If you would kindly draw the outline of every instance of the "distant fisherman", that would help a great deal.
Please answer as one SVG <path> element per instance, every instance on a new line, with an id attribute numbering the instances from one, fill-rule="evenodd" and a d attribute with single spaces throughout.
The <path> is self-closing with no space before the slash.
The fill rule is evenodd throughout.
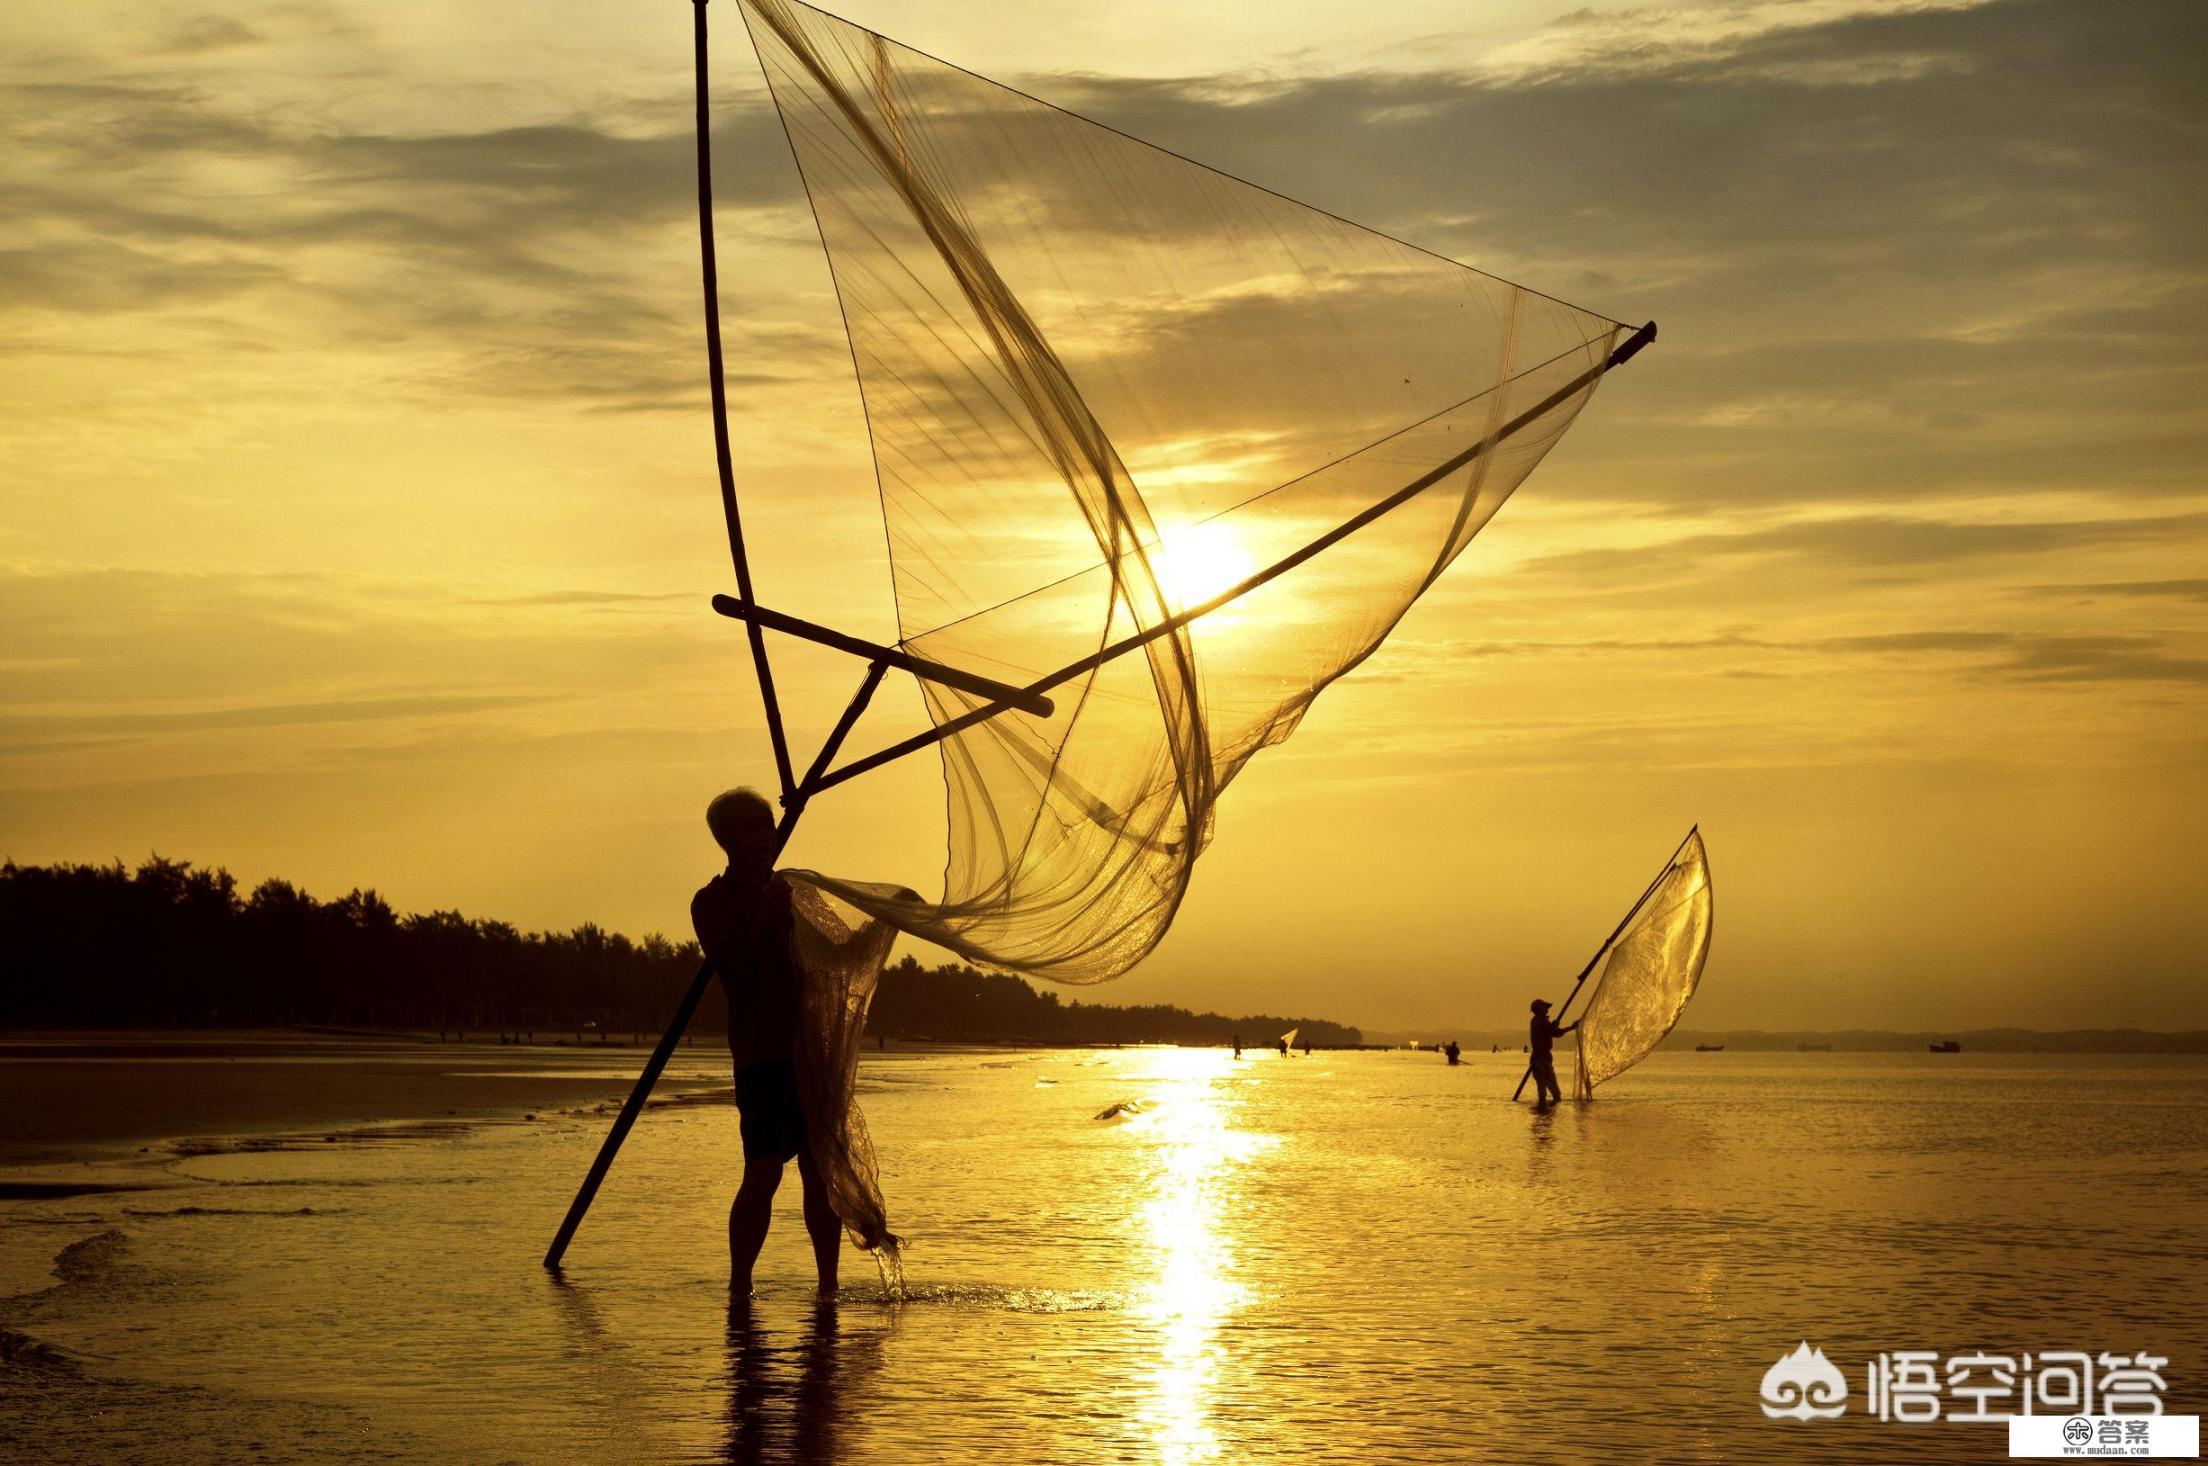
<path id="1" fill-rule="evenodd" d="M 1532 1016 L 1530 1030 L 1530 1071 L 1537 1085 L 1537 1107 L 1561 1099 L 1561 1093 L 1554 1071 L 1552 1047 L 1555 1038 L 1575 1030 L 1579 1023 L 1559 1027 L 1549 1015 L 1550 1003 L 1545 999 L 1535 999 L 1530 1005 Z"/>
<path id="2" fill-rule="evenodd" d="M 834 1292 L 842 1230 L 807 1142 L 807 1120 L 800 1097 L 795 1066 L 803 976 L 792 946 L 794 923 L 789 885 L 773 870 L 777 820 L 764 798 L 745 788 L 716 796 L 707 809 L 708 828 L 729 859 L 726 870 L 698 891 L 691 906 L 699 943 L 715 967 L 728 1000 L 728 1036 L 733 1062 L 745 1167 L 729 1216 L 732 1296 L 739 1301 L 750 1297 L 753 1268 L 768 1232 L 773 1200 L 788 1160 L 798 1160 L 804 1222 L 812 1242 L 821 1292 Z"/>

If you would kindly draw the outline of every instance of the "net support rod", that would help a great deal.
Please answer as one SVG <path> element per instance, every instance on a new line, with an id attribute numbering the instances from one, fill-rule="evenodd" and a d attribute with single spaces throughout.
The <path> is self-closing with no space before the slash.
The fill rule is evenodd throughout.
<path id="1" fill-rule="evenodd" d="M 715 971 L 709 960 L 702 962 L 659 1041 L 616 1118 L 584 1178 L 544 1258 L 544 1268 L 559 1271 L 564 1255 L 618 1153 L 700 1005 Z M 804 781 L 786 797 L 784 812 L 777 824 L 774 852 L 777 857 L 787 844 L 818 779 L 866 707 L 887 669 L 880 661 L 872 663 L 853 698 L 816 757 Z"/>
<path id="2" fill-rule="evenodd" d="M 1693 826 L 1664 866 L 1582 969 L 1563 1005 L 1556 1010 L 1556 1019 L 1560 1021 L 1597 965 L 1669 874 L 1676 868 L 1680 853 L 1698 829 L 1698 825 Z M 1521 1096 L 1524 1085 L 1532 1075 L 1531 1060 L 1512 1096 L 1514 1102 Z"/>
<path id="3" fill-rule="evenodd" d="M 803 780 L 788 801 L 794 807 L 801 807 L 818 789 L 829 764 L 866 708 L 891 662 L 887 657 L 877 657 L 872 661 L 852 699 L 816 755 Z"/>
<path id="4" fill-rule="evenodd" d="M 707 0 L 693 0 L 696 114 L 696 152 L 701 262 L 710 396 L 719 487 L 732 560 L 740 596 L 747 603 L 755 600 L 735 489 L 727 417 L 722 337 L 718 304 L 717 262 L 711 188 Z M 748 624 L 748 638 L 782 794 L 786 800 L 795 790 L 790 755 L 763 633 L 756 622 Z"/>
<path id="5" fill-rule="evenodd" d="M 1603 363 L 1584 372 L 1496 430 L 1492 436 L 1455 455 L 1298 550 L 1213 597 L 1026 685 L 1021 692 L 1038 695 L 1167 635 L 1265 585 L 1408 502 L 1541 417 L 1635 355 L 1656 337 L 1656 323 L 1650 320 L 1612 351 Z M 1015 706 L 1000 697 L 894 745 L 857 760 L 825 776 L 820 787 L 829 787 L 953 736 Z"/>
<path id="6" fill-rule="evenodd" d="M 919 678 L 957 688 L 1047 719 L 1055 710 L 1049 698 L 1012 685 L 910 654 L 897 648 L 865 640 L 726 595 L 712 596 L 712 609 L 723 615 L 849 653 L 874 663 L 903 670 Z"/>

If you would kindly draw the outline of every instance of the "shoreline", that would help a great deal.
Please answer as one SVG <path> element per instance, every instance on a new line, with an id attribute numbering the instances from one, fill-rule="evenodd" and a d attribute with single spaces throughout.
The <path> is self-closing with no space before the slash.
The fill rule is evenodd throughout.
<path id="1" fill-rule="evenodd" d="M 209 1143 L 220 1149 L 389 1138 L 412 1126 L 498 1123 L 611 1114 L 630 1091 L 650 1046 L 618 1042 L 501 1042 L 492 1034 L 440 1039 L 433 1033 L 347 1030 L 318 1027 L 269 1029 L 29 1029 L 0 1032 L 0 1111 L 12 1118 L 0 1141 L 0 1201 L 52 1198 L 59 1190 L 104 1185 L 115 1167 L 187 1155 Z M 652 1097 L 650 1109 L 733 1095 L 728 1053 L 720 1035 L 701 1035 L 677 1048 Z M 916 1058 L 937 1054 L 1047 1050 L 1066 1046 L 1026 1042 L 1001 1044 L 892 1040 L 868 1058 Z M 67 1105 L 55 1102 L 64 1070 L 70 1079 Z M 54 1174 L 61 1167 L 81 1172 L 66 1180 Z"/>
<path id="2" fill-rule="evenodd" d="M 588 1113 L 617 1105 L 632 1086 L 643 1056 L 636 1048 L 424 1042 L 409 1036 L 354 1036 L 281 1030 L 77 1031 L 0 1034 L 0 1112 L 12 1117 L 0 1140 L 0 1167 L 10 1188 L 46 1184 L 21 1173 L 172 1158 L 207 1144 L 222 1148 L 280 1144 L 292 1138 L 357 1141 L 409 1126 L 482 1123 Z M 725 1049 L 703 1042 L 680 1050 L 655 1092 L 654 1107 L 732 1089 Z"/>

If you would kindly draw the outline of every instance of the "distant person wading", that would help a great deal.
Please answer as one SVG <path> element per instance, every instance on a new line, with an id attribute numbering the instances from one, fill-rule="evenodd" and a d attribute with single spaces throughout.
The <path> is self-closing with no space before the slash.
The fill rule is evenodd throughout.
<path id="1" fill-rule="evenodd" d="M 1560 1027 L 1549 1015 L 1550 1003 L 1544 999 L 1535 999 L 1530 1006 L 1532 1015 L 1529 1038 L 1530 1070 L 1537 1087 L 1536 1106 L 1543 1105 L 1562 1099 L 1555 1073 L 1553 1059 L 1553 1040 L 1578 1028 L 1578 1022 Z"/>
<path id="2" fill-rule="evenodd" d="M 836 1287 L 841 1228 L 808 1145 L 808 1126 L 798 1087 L 795 1059 L 803 975 L 792 948 L 791 887 L 771 868 L 776 848 L 776 821 L 771 807 L 758 793 L 740 788 L 715 797 L 707 809 L 707 826 L 729 860 L 725 871 L 697 891 L 692 903 L 692 919 L 700 944 L 714 966 L 728 1001 L 728 1038 L 733 1060 L 744 1161 L 742 1179 L 730 1210 L 731 1295 L 741 1300 L 751 1293 L 753 1268 L 768 1232 L 774 1198 L 788 1160 L 798 1160 L 805 1224 L 812 1243 L 822 1292 Z"/>

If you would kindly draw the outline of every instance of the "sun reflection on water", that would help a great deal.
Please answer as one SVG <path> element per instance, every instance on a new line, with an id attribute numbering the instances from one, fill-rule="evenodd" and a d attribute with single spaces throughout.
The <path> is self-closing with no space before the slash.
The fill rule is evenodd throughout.
<path id="1" fill-rule="evenodd" d="M 1233 1059 L 1217 1051 L 1185 1050 L 1146 1054 L 1145 1076 L 1159 1083 L 1150 1109 L 1129 1128 L 1151 1151 L 1155 1167 L 1151 1195 L 1141 1211 L 1150 1280 L 1136 1291 L 1136 1309 L 1157 1328 L 1160 1348 L 1150 1398 L 1140 1416 L 1164 1462 L 1191 1463 L 1218 1459 L 1223 1447 L 1211 1417 L 1222 1353 L 1220 1324 L 1251 1299 L 1252 1289 L 1237 1276 L 1237 1183 L 1242 1167 L 1274 1139 L 1236 1131 L 1230 1123 L 1239 1104 Z"/>

